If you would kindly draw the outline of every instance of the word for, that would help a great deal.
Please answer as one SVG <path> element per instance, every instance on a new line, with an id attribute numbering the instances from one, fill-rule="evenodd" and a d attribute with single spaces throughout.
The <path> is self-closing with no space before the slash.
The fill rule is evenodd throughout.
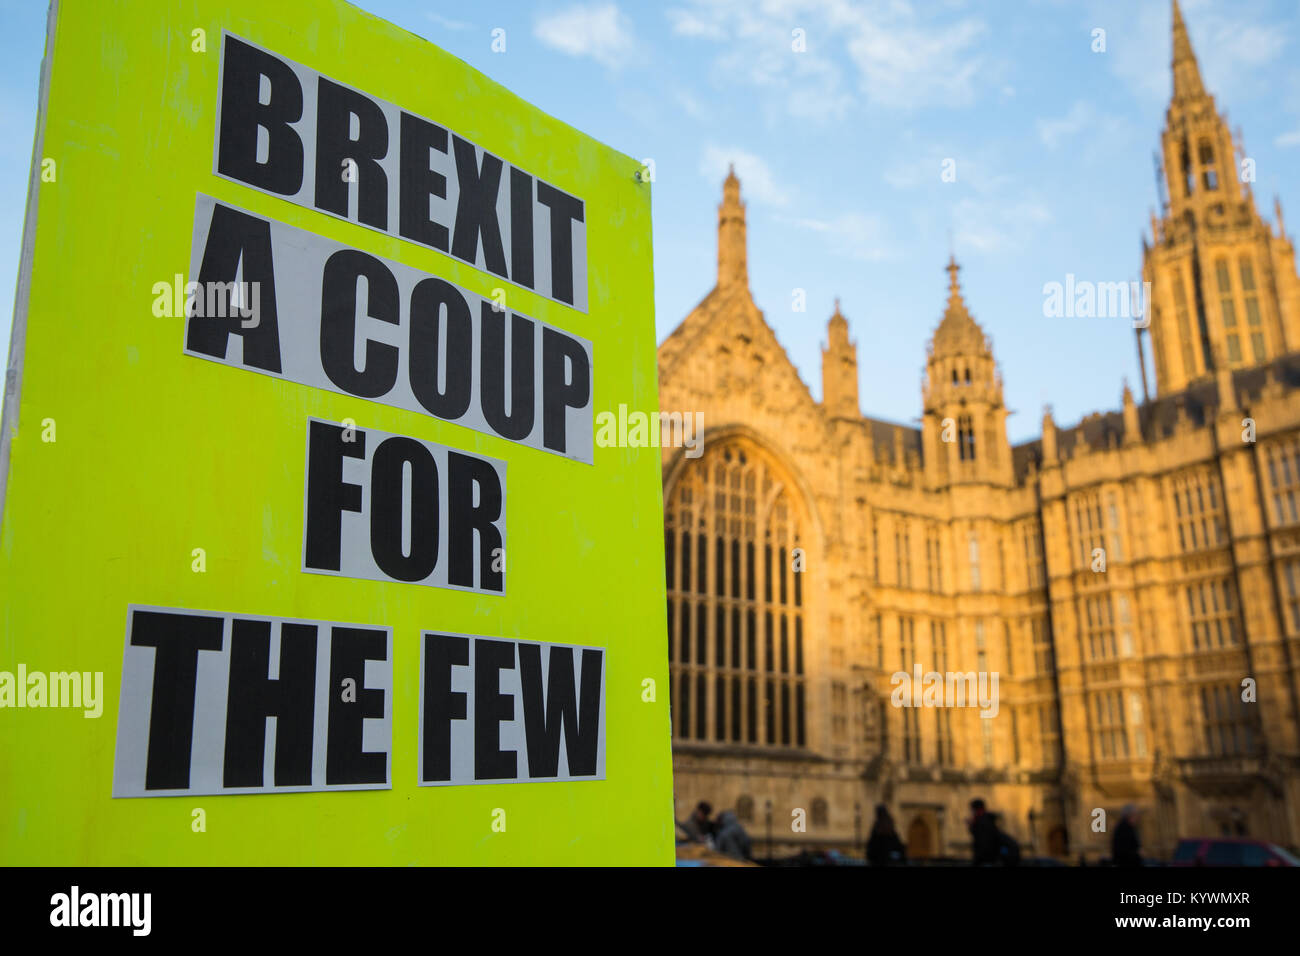
<path id="1" fill-rule="evenodd" d="M 190 355 L 450 421 L 480 432 L 592 464 L 592 347 L 589 341 L 520 314 L 500 310 L 492 301 L 395 261 L 382 259 L 312 233 L 236 209 L 202 194 L 198 197 L 190 273 L 204 289 L 239 281 L 261 284 L 260 312 L 255 326 L 208 316 L 188 319 L 184 351 Z"/>
<path id="2" fill-rule="evenodd" d="M 627 404 L 619 404 L 617 415 L 611 411 L 601 411 L 595 417 L 596 429 L 595 442 L 600 447 L 685 447 L 685 458 L 698 458 L 702 455 L 704 438 L 703 412 L 660 412 L 656 415 L 640 411 L 629 412 Z"/>
<path id="3" fill-rule="evenodd" d="M 77 885 L 73 885 L 68 894 L 56 893 L 51 898 L 50 925 L 56 927 L 131 927 L 135 936 L 148 936 L 151 931 L 151 892 L 82 894 Z"/>
<path id="4" fill-rule="evenodd" d="M 19 663 L 16 673 L 0 670 L 0 708 L 85 708 L 84 718 L 100 718 L 103 708 L 103 672 L 28 672 L 25 664 Z"/>
<path id="5" fill-rule="evenodd" d="M 305 571 L 384 581 L 397 581 L 504 595 L 504 567 L 494 557 L 505 553 L 506 464 L 413 438 L 309 418 L 306 469 L 303 567 Z"/>
<path id="6" fill-rule="evenodd" d="M 215 173 L 291 201 L 445 253 L 584 312 L 587 308 L 585 208 L 582 200 L 510 164 L 445 128 L 226 33 L 223 42 Z"/>
<path id="7" fill-rule="evenodd" d="M 980 718 L 994 718 L 998 712 L 998 672 L 923 672 L 918 663 L 912 676 L 902 670 L 891 675 L 891 702 L 894 707 L 980 707 Z"/>
<path id="8" fill-rule="evenodd" d="M 1076 281 L 1073 273 L 1067 273 L 1065 283 L 1049 282 L 1043 285 L 1043 316 L 1050 318 L 1070 317 L 1089 318 L 1133 318 L 1135 328 L 1148 328 L 1150 323 L 1151 282 L 1106 282 Z"/>

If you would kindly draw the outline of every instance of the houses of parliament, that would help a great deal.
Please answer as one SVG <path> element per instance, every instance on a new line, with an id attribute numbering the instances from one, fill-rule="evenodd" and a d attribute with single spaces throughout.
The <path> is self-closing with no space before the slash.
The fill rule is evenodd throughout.
<path id="1" fill-rule="evenodd" d="M 1059 425 L 1047 409 L 1038 440 L 1009 444 L 1001 372 L 950 260 L 945 303 L 927 350 L 919 429 L 867 417 L 860 411 L 855 344 L 837 303 L 823 351 L 821 402 L 814 400 L 751 296 L 748 283 L 745 209 L 734 173 L 726 179 L 719 211 L 717 284 L 658 348 L 660 406 L 705 413 L 704 454 L 664 449 L 665 549 L 676 809 L 680 820 L 699 799 L 736 811 L 761 849 L 770 828 L 775 852 L 861 845 L 878 802 L 888 806 L 911 857 L 968 856 L 968 802 L 981 796 L 1029 856 L 1105 858 L 1121 806 L 1138 807 L 1144 855 L 1167 859 L 1180 836 L 1242 835 L 1300 847 L 1300 280 L 1279 207 L 1267 223 L 1238 171 L 1238 148 L 1205 85 L 1175 0 L 1173 11 L 1172 96 L 1160 145 L 1164 196 L 1144 238 L 1143 279 L 1150 283 L 1149 326 L 1135 331 L 1143 378 L 1140 397 L 1124 386 L 1121 408 Z M 970 706 L 893 706 L 897 672 L 998 675 L 996 714 Z"/>

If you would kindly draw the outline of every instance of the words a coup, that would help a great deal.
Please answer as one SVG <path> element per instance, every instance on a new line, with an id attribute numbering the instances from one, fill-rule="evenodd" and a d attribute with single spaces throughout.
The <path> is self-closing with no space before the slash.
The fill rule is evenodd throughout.
<path id="1" fill-rule="evenodd" d="M 440 278 L 199 195 L 197 203 L 191 272 L 202 287 L 230 295 L 256 282 L 261 313 L 249 321 L 233 306 L 216 310 L 216 315 L 191 315 L 186 322 L 186 354 L 451 421 L 474 430 L 589 464 L 593 462 L 592 347 L 587 339 L 513 311 Z"/>

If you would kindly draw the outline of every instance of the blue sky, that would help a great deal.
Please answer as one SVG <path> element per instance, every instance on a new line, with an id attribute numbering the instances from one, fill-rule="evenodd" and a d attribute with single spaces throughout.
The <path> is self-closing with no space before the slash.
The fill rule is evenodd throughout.
<path id="1" fill-rule="evenodd" d="M 750 282 L 757 302 L 816 397 L 820 397 L 820 349 L 836 295 L 858 344 L 863 413 L 906 423 L 918 416 L 925 346 L 944 309 L 949 242 L 961 264 L 967 303 L 992 340 L 1004 376 L 1013 442 L 1037 435 L 1043 406 L 1050 402 L 1061 425 L 1118 405 L 1123 377 L 1139 388 L 1132 328 L 1124 319 L 1043 318 L 1043 285 L 1066 277 L 1112 282 L 1139 278 L 1141 236 L 1156 198 L 1152 163 L 1170 91 L 1170 5 L 1168 0 L 1024 0 L 980 3 L 957 0 L 713 0 L 446 3 L 411 0 L 364 0 L 360 6 L 436 43 L 564 121 L 639 159 L 654 159 L 656 316 L 661 340 L 712 287 L 716 266 L 716 209 L 728 161 L 735 163 L 748 206 Z M 1255 197 L 1269 219 L 1278 193 L 1293 225 L 1300 221 L 1300 5 L 1294 0 L 1186 0 L 1181 5 L 1206 83 L 1256 163 Z M 46 6 L 41 0 L 0 0 L 0 301 L 12 303 L 32 138 Z M 807 312 L 792 312 L 793 290 L 806 289 Z M 506 51 L 492 52 L 492 30 L 505 29 Z M 956 182 L 941 180 L 943 160 L 955 160 Z M 1106 51 L 1092 51 L 1096 28 L 1105 29 Z M 792 50 L 794 30 L 803 30 L 806 50 Z M 5 305 L 0 340 L 7 343 L 10 317 Z"/>

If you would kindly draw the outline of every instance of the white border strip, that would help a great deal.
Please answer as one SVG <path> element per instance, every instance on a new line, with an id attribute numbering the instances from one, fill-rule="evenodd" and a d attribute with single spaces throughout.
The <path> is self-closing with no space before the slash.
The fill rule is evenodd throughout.
<path id="1" fill-rule="evenodd" d="M 12 439 L 18 431 L 25 339 L 36 234 L 41 165 L 45 127 L 48 116 L 48 96 L 56 29 L 59 0 L 50 0 L 47 18 L 46 44 L 41 66 L 37 119 L 25 214 L 7 369 L 5 375 L 3 413 L 0 417 L 0 533 L 3 529 Z"/>

